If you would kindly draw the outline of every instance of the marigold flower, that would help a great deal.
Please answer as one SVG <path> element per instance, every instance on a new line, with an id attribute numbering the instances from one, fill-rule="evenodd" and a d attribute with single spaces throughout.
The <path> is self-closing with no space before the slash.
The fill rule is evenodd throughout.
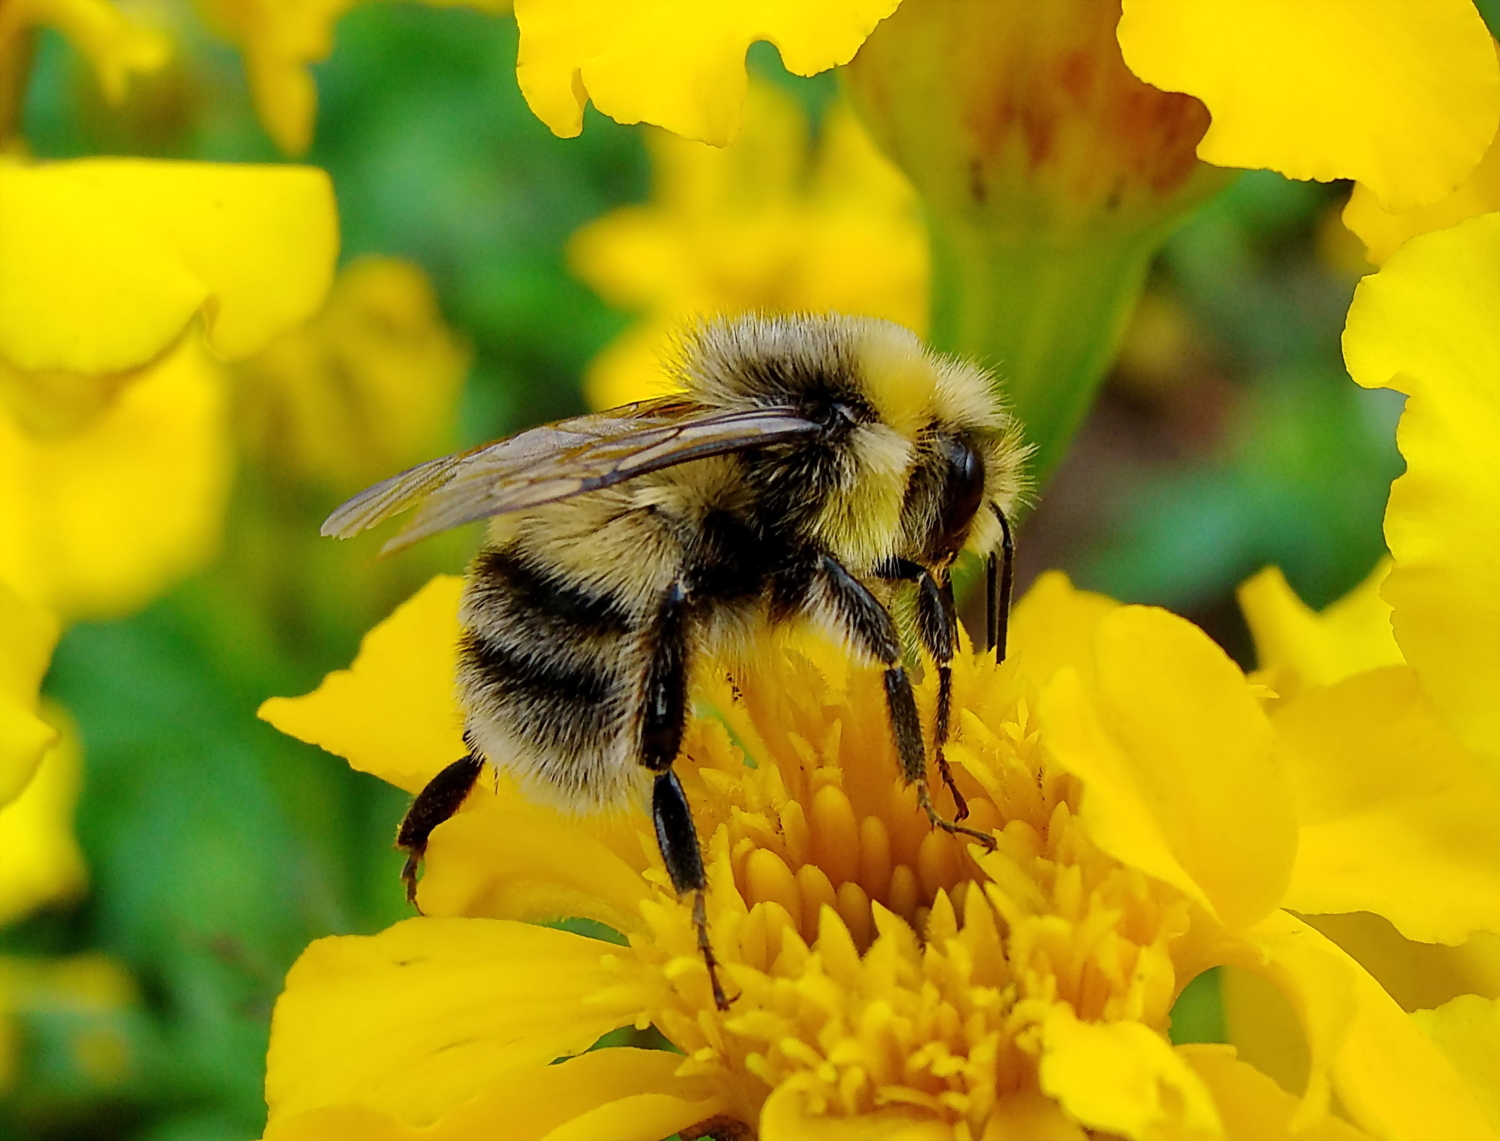
<path id="1" fill-rule="evenodd" d="M 614 306 L 644 313 L 646 318 L 604 349 L 585 374 L 589 401 L 601 409 L 660 393 L 670 380 L 660 365 L 674 332 L 694 318 L 747 311 L 836 311 L 890 319 L 922 332 L 927 314 L 927 249 L 916 196 L 902 174 L 878 152 L 847 107 L 838 104 L 825 116 L 816 152 L 811 154 L 807 118 L 791 99 L 768 84 L 756 82 L 747 101 L 745 131 L 734 145 L 721 150 L 655 130 L 647 135 L 655 180 L 650 204 L 621 208 L 586 225 L 573 236 L 568 250 L 571 268 Z"/>
<path id="2" fill-rule="evenodd" d="M 30 783 L 13 802 L 0 807 L 0 926 L 15 920 L 45 904 L 75 897 L 87 883 L 87 871 L 73 831 L 73 816 L 82 778 L 82 755 L 76 732 L 59 706 L 48 705 L 44 716 L 49 724 L 63 727 L 58 741 L 47 752 Z"/>
<path id="3" fill-rule="evenodd" d="M 255 357 L 233 367 L 235 427 L 247 450 L 277 472 L 314 480 L 341 491 L 353 490 L 442 451 L 452 430 L 456 404 L 468 364 L 468 351 L 444 324 L 432 285 L 418 265 L 396 259 L 368 257 L 356 260 L 341 272 L 322 311 L 301 328 L 282 335 Z"/>
<path id="4" fill-rule="evenodd" d="M 27 784 L 45 754 L 57 739 L 57 731 L 38 714 L 38 692 L 59 632 L 57 621 L 49 612 L 21 598 L 0 578 L 0 807 L 11 802 Z"/>
<path id="5" fill-rule="evenodd" d="M 680 769 L 710 845 L 710 928 L 735 1005 L 716 1013 L 687 906 L 671 894 L 646 817 L 576 821 L 524 802 L 506 785 L 483 791 L 433 835 L 419 901 L 428 915 L 373 937 L 320 940 L 292 971 L 273 1024 L 267 1139 L 346 1136 L 460 1138 L 496 1129 L 538 1138 L 555 1126 L 647 1139 L 712 1120 L 773 1139 L 887 1129 L 893 1136 L 976 1137 L 1029 1128 L 1074 1138 L 1085 1127 L 1133 1138 L 1222 1135 L 1258 1119 L 1309 1126 L 1330 1138 L 1360 1135 L 1324 1116 L 1331 1089 L 1371 1132 L 1413 1137 L 1414 1105 L 1436 1098 L 1449 1135 L 1485 1136 L 1482 1112 L 1444 1057 L 1355 963 L 1280 905 L 1298 885 L 1299 816 L 1290 780 L 1252 686 L 1201 633 L 1172 615 L 1079 593 L 1058 576 L 1044 579 L 1016 612 L 1014 657 L 1002 667 L 965 654 L 954 668 L 960 738 L 949 750 L 977 822 L 998 838 L 993 854 L 930 831 L 895 773 L 878 677 L 817 640 L 771 651 L 734 688 L 705 670 Z M 351 672 L 331 675 L 315 695 L 265 704 L 267 720 L 413 789 L 462 749 L 451 691 L 458 581 L 439 578 L 372 634 Z M 1271 979 L 1302 1011 L 1314 1061 L 1302 1106 L 1220 1047 L 1172 1047 L 1165 1037 L 1173 998 L 1191 977 L 1213 962 L 1236 962 Z M 655 1025 L 682 1053 L 665 1061 L 619 1046 L 548 1065 L 627 1025 Z M 517 922 L 571 915 L 600 921 L 625 935 L 624 946 Z M 1322 775 L 1326 758 L 1311 753 L 1299 763 Z"/>
<path id="6" fill-rule="evenodd" d="M 106 99 L 116 103 L 122 100 L 131 74 L 154 71 L 166 62 L 171 47 L 165 37 L 155 30 L 130 21 L 110 0 L 10 0 L 0 12 L 0 150 L 18 130 L 21 106 L 32 55 L 31 36 L 37 26 L 50 26 L 61 32 L 92 64 Z"/>
<path id="7" fill-rule="evenodd" d="M 196 5 L 212 28 L 240 46 L 257 115 L 273 142 L 286 154 L 301 155 L 311 144 L 316 113 L 316 88 L 308 68 L 327 57 L 333 48 L 333 26 L 343 14 L 363 0 L 299 0 L 289 3 L 276 0 L 196 0 Z M 424 0 L 435 6 L 469 6 L 493 12 L 508 11 L 511 0 Z"/>

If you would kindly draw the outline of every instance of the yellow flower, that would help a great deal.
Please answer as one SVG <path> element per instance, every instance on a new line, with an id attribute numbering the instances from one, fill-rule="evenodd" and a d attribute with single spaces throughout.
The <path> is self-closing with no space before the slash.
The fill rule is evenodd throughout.
<path id="1" fill-rule="evenodd" d="M 144 1069 L 120 1017 L 139 1003 L 134 982 L 119 963 L 100 954 L 81 954 L 66 958 L 30 960 L 16 957 L 0 957 L 0 1091 L 6 1091 L 24 1076 L 22 1024 L 26 1016 L 67 1013 L 66 1031 L 56 1036 L 55 1045 L 63 1048 L 48 1061 L 86 1088 L 117 1089 Z"/>
<path id="2" fill-rule="evenodd" d="M 268 1141 L 308 1137 L 661 1136 L 716 1118 L 720 1137 L 754 1126 L 766 1141 L 805 1137 L 1082 1137 L 1085 1128 L 1129 1138 L 1238 1136 L 1258 1122 L 1264 1137 L 1365 1137 L 1326 1114 L 1331 1095 L 1374 1137 L 1489 1136 L 1480 1107 L 1444 1055 L 1356 963 L 1281 906 L 1322 886 L 1329 870 L 1300 863 L 1299 844 L 1310 828 L 1340 826 L 1372 849 L 1383 819 L 1363 828 L 1357 806 L 1331 803 L 1332 820 L 1299 818 L 1298 781 L 1332 782 L 1345 761 L 1314 750 L 1285 761 L 1253 688 L 1204 634 L 1172 615 L 1076 592 L 1059 576 L 1047 576 L 1016 612 L 1014 656 L 1003 666 L 965 654 L 954 665 L 960 739 L 949 750 L 977 823 L 998 838 L 993 854 L 931 831 L 896 776 L 879 677 L 816 639 L 766 651 L 739 689 L 704 669 L 680 768 L 709 847 L 709 925 L 734 1004 L 716 1012 L 687 906 L 670 891 L 646 816 L 571 820 L 488 784 L 433 835 L 419 901 L 426 915 L 374 937 L 320 940 L 293 969 L 275 1015 L 268 1076 Z M 265 703 L 267 720 L 412 790 L 463 750 L 451 687 L 457 637 L 458 580 L 437 579 L 370 635 L 351 671 L 331 675 L 314 695 Z M 1302 1015 L 1312 1061 L 1301 1103 L 1221 1047 L 1173 1047 L 1166 1037 L 1172 1001 L 1189 979 L 1213 963 L 1235 963 L 1268 979 Z M 1412 824 L 1424 841 L 1392 884 L 1359 885 L 1409 908 L 1408 880 L 1477 875 L 1469 850 Z M 656 1026 L 681 1055 L 614 1046 L 579 1054 L 614 1028 Z M 623 934 L 622 945 L 527 923 L 564 916 L 591 918 Z M 1500 922 L 1487 900 L 1449 910 L 1451 923 Z M 1424 772 L 1382 757 L 1391 784 L 1422 785 Z"/>
<path id="3" fill-rule="evenodd" d="M 670 381 L 660 366 L 674 332 L 695 317 L 747 311 L 837 311 L 891 319 L 921 332 L 927 320 L 927 253 L 916 197 L 902 175 L 877 152 L 848 109 L 840 104 L 825 117 L 816 153 L 810 153 L 808 122 L 795 102 L 766 83 L 754 83 L 746 107 L 746 130 L 733 146 L 720 150 L 655 130 L 647 136 L 656 180 L 651 204 L 620 209 L 583 227 L 572 239 L 568 253 L 574 271 L 615 306 L 647 315 L 595 358 L 585 379 L 590 402 L 604 408 L 660 393 Z"/>
<path id="4" fill-rule="evenodd" d="M 107 100 L 117 103 L 123 99 L 130 74 L 154 71 L 166 62 L 170 44 L 159 32 L 133 23 L 108 0 L 10 0 L 0 11 L 0 150 L 16 133 L 32 55 L 32 34 L 37 26 L 50 26 L 61 32 L 92 64 Z"/>
<path id="5" fill-rule="evenodd" d="M 69 618 L 117 616 L 139 607 L 170 583 L 201 565 L 217 550 L 231 471 L 223 378 L 195 335 L 189 335 L 82 427 L 63 433 L 32 434 L 0 400 L 0 577 L 25 597 Z"/>
<path id="6" fill-rule="evenodd" d="M 283 152 L 296 155 L 306 151 L 312 139 L 316 111 L 316 88 L 308 67 L 328 57 L 332 49 L 333 26 L 345 12 L 364 0 L 196 0 L 196 6 L 212 28 L 240 46 L 256 111 L 267 133 Z M 511 0 L 424 0 L 431 5 L 444 7 L 462 5 L 493 12 L 508 11 Z"/>
<path id="7" fill-rule="evenodd" d="M 431 284 L 418 266 L 394 259 L 364 258 L 349 265 L 336 281 L 325 308 L 302 328 L 282 335 L 257 356 L 234 367 L 235 427 L 248 451 L 277 472 L 322 482 L 339 491 L 351 491 L 441 452 L 450 442 L 457 398 L 467 369 L 468 353 L 444 325 Z"/>
<path id="8" fill-rule="evenodd" d="M 0 807 L 11 802 L 27 784 L 49 748 L 57 739 L 57 731 L 38 714 L 38 692 L 58 635 L 58 625 L 53 615 L 19 597 L 0 577 Z"/>
<path id="9" fill-rule="evenodd" d="M 87 870 L 73 833 L 73 816 L 82 776 L 82 755 L 76 733 L 60 708 L 53 706 L 45 710 L 48 723 L 64 725 L 60 740 L 47 752 L 33 779 L 16 800 L 0 808 L 0 926 L 23 917 L 42 905 L 76 896 L 86 886 Z"/>
<path id="10" fill-rule="evenodd" d="M 776 45 L 789 72 L 808 76 L 847 62 L 877 23 L 895 9 L 901 0 L 842 0 L 810 6 L 791 0 L 752 0 L 708 6 L 680 0 L 521 0 L 515 6 L 521 35 L 516 72 L 520 87 L 534 113 L 560 137 L 573 137 L 581 132 L 583 109 L 589 101 L 619 123 L 654 123 L 687 138 L 723 147 L 738 138 L 746 89 L 745 52 L 753 41 L 768 40 Z"/>
<path id="11" fill-rule="evenodd" d="M 1500 478 L 1493 455 L 1500 428 L 1500 339 L 1493 317 L 1500 300 L 1500 215 L 1491 214 L 1410 241 L 1358 287 L 1345 332 L 1345 356 L 1355 380 L 1369 387 L 1396 387 L 1409 395 L 1397 436 L 1408 470 L 1393 486 L 1385 521 L 1392 560 L 1323 615 L 1312 615 L 1275 571 L 1263 572 L 1240 591 L 1264 669 L 1283 699 L 1274 716 L 1294 757 L 1309 750 L 1342 757 L 1337 782 L 1322 780 L 1300 789 L 1302 799 L 1320 816 L 1343 804 L 1370 827 L 1351 829 L 1331 816 L 1305 832 L 1298 866 L 1321 869 L 1321 886 L 1294 897 L 1293 906 L 1306 911 L 1352 913 L 1318 924 L 1364 963 L 1410 1008 L 1431 1007 L 1420 1020 L 1496 1116 L 1492 1061 L 1500 1045 L 1492 1002 L 1500 995 L 1500 938 L 1493 917 L 1478 933 L 1457 918 L 1479 901 L 1500 917 L 1500 725 L 1493 702 L 1500 683 Z M 1472 851 L 1474 875 L 1424 876 L 1409 862 L 1438 836 Z M 1267 1043 L 1278 1037 L 1253 995 L 1237 994 L 1233 980 L 1225 993 L 1231 1021 Z M 1382 868 L 1386 887 L 1371 895 L 1355 881 L 1370 870 Z M 1391 781 L 1392 772 L 1416 764 L 1425 775 L 1418 787 Z"/>

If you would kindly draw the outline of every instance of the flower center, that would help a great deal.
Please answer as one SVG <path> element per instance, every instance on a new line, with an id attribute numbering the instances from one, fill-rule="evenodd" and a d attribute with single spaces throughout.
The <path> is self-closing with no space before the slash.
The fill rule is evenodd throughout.
<path id="1" fill-rule="evenodd" d="M 691 922 L 690 905 L 665 891 L 644 910 L 651 934 L 634 939 L 636 968 L 651 1020 L 689 1057 L 684 1069 L 720 1079 L 740 1119 L 753 1123 L 773 1088 L 794 1089 L 809 1113 L 854 1116 L 896 1105 L 916 1106 L 981 1133 L 1005 1093 L 1036 1088 L 1045 1029 L 1058 1012 L 1081 1021 L 1135 1020 L 1164 1033 L 1176 982 L 1169 946 L 1188 927 L 1185 902 L 1097 849 L 1077 823 L 1078 783 L 1046 762 L 1030 712 L 1032 703 L 1014 668 L 967 658 L 954 664 L 955 739 L 946 752 L 972 813 L 966 822 L 997 837 L 994 852 L 932 828 L 897 774 L 878 671 L 851 669 L 832 648 L 813 648 L 807 657 L 783 652 L 741 684 L 706 685 L 698 696 L 714 714 L 693 723 L 681 768 L 709 851 L 709 933 L 734 1004 L 726 1014 L 715 1012 Z M 933 695 L 930 683 L 921 694 L 930 727 Z"/>

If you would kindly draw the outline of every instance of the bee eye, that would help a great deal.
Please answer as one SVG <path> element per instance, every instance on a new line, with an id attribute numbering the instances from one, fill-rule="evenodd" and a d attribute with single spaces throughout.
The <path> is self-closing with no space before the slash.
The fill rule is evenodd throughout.
<path id="1" fill-rule="evenodd" d="M 939 532 L 939 545 L 944 556 L 951 557 L 963 546 L 971 523 L 983 500 L 986 474 L 983 457 L 967 439 L 948 437 L 942 439 L 939 448 L 946 465 Z"/>

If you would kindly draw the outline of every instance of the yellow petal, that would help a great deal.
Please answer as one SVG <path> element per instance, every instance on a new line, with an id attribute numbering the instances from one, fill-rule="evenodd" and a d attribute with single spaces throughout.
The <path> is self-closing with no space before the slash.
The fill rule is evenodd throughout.
<path id="1" fill-rule="evenodd" d="M 58 437 L 34 437 L 22 432 L 0 407 L 0 573 L 30 597 L 68 617 L 111 617 L 132 611 L 210 559 L 219 545 L 231 474 L 223 379 L 192 336 L 130 386 L 106 412 L 81 430 Z"/>
<path id="2" fill-rule="evenodd" d="M 1187 1137 L 1219 1137 L 1221 1125 L 1208 1088 L 1163 1037 L 1138 1022 L 1091 1023 L 1078 1020 L 1066 1004 L 1055 1005 L 1043 1025 L 1039 1079 L 1043 1092 L 1057 1101 L 1069 1115 L 1086 1126 L 1139 1141 L 1164 1135 Z"/>
<path id="3" fill-rule="evenodd" d="M 590 100 L 605 114 L 622 123 L 650 122 L 688 138 L 724 147 L 738 137 L 746 86 L 744 54 L 751 43 L 766 39 L 775 44 L 788 71 L 807 76 L 847 62 L 878 22 L 894 10 L 900 0 L 834 0 L 811 6 L 790 0 L 756 0 L 707 8 L 687 0 L 518 0 L 515 7 L 521 34 L 517 66 L 519 85 L 534 113 L 558 135 L 569 138 L 581 133 L 583 108 Z"/>
<path id="4" fill-rule="evenodd" d="M 1186 1045 L 1178 1048 L 1178 1052 L 1209 1089 L 1223 1123 L 1226 1141 L 1361 1141 L 1368 1136 L 1335 1116 L 1324 1117 L 1309 1128 L 1293 1131 L 1291 1123 L 1298 1104 L 1296 1099 L 1281 1089 L 1268 1077 L 1236 1057 L 1233 1047 L 1213 1045 Z"/>
<path id="5" fill-rule="evenodd" d="M 1232 928 L 1252 924 L 1275 907 L 1287 885 L 1296 848 L 1296 821 L 1288 781 L 1273 758 L 1271 728 L 1238 668 L 1200 631 L 1184 620 L 1152 607 L 1123 607 L 1101 618 L 1095 638 L 1096 682 L 1087 689 L 1075 670 L 1062 669 L 1043 694 L 1039 711 L 1045 744 L 1061 766 L 1081 778 L 1084 788 L 1079 818 L 1096 842 L 1113 856 L 1186 892 Z"/>
<path id="6" fill-rule="evenodd" d="M 1214 120 L 1198 147 L 1199 157 L 1216 165 L 1273 169 L 1297 179 L 1355 179 L 1371 188 L 1385 208 L 1400 211 L 1442 199 L 1471 174 L 1500 125 L 1500 76 L 1488 32 L 1470 0 L 1322 0 L 1314 5 L 1295 0 L 1125 0 L 1117 36 L 1127 63 L 1140 78 L 1165 90 L 1186 92 L 1205 102 Z"/>
<path id="7" fill-rule="evenodd" d="M 894 1108 L 851 1117 L 835 1117 L 811 1111 L 804 1103 L 803 1091 L 790 1084 L 784 1084 L 772 1092 L 762 1108 L 759 1132 L 760 1141 L 901 1141 L 951 1141 L 955 1134 L 951 1126 L 917 1110 Z"/>
<path id="8" fill-rule="evenodd" d="M 0 808 L 0 925 L 13 922 L 45 904 L 74 897 L 84 889 L 88 874 L 74 834 L 73 817 L 82 775 L 82 756 L 77 734 L 60 709 L 54 706 L 47 710 L 49 722 L 67 726 L 58 743 L 49 750 L 29 784 L 14 801 Z"/>
<path id="9" fill-rule="evenodd" d="M 1374 192 L 1357 183 L 1342 214 L 1343 223 L 1366 244 L 1366 259 L 1375 266 L 1382 265 L 1407 240 L 1416 235 L 1447 228 L 1473 216 L 1500 210 L 1500 132 L 1472 174 L 1451 194 L 1437 202 L 1398 213 L 1384 212 Z"/>
<path id="10" fill-rule="evenodd" d="M 57 739 L 57 731 L 38 715 L 38 692 L 59 633 L 58 624 L 50 613 L 22 599 L 0 579 L 0 805 L 11 803 L 31 779 L 42 758 Z"/>
<path id="11" fill-rule="evenodd" d="M 1358 961 L 1406 1011 L 1437 1007 L 1460 994 L 1473 993 L 1500 999 L 1500 934 L 1480 931 L 1457 947 L 1406 940 L 1385 918 L 1364 913 L 1310 915 L 1307 921 Z"/>
<path id="12" fill-rule="evenodd" d="M 1440 1141 L 1460 1137 L 1491 1141 L 1496 1135 L 1465 1081 L 1403 1011 L 1355 961 L 1310 926 L 1285 912 L 1278 912 L 1250 933 L 1261 961 L 1245 960 L 1242 965 L 1271 979 L 1291 1001 L 1302 1020 L 1312 1058 L 1308 1094 L 1293 1123 L 1299 1127 L 1321 1119 L 1330 1084 L 1351 1122 L 1374 1135 L 1422 1141 Z"/>
<path id="13" fill-rule="evenodd" d="M 1435 1043 L 1452 1065 L 1467 1081 L 1470 1089 L 1483 1106 L 1494 1129 L 1500 1133 L 1500 1029 L 1500 1001 L 1465 994 L 1434 1010 L 1417 1011 L 1413 1016 L 1417 1024 Z"/>
<path id="14" fill-rule="evenodd" d="M 1389 667 L 1354 676 L 1331 687 L 1311 691 L 1277 711 L 1275 722 L 1281 753 L 1292 779 L 1302 825 L 1296 863 L 1284 905 L 1303 913 L 1368 911 L 1387 917 L 1407 938 L 1457 945 L 1477 930 L 1500 931 L 1500 795 L 1473 758 L 1445 728 L 1407 667 Z"/>
<path id="15" fill-rule="evenodd" d="M 453 689 L 460 632 L 456 615 L 463 580 L 453 576 L 437 576 L 366 635 L 351 668 L 329 673 L 315 692 L 296 698 L 270 698 L 261 705 L 257 715 L 283 732 L 345 758 L 355 769 L 373 774 L 412 793 L 418 792 L 439 770 L 468 753 L 462 739 L 462 718 Z"/>
<path id="16" fill-rule="evenodd" d="M 489 1082 L 473 1099 L 456 1105 L 430 1126 L 414 1128 L 366 1106 L 342 1106 L 318 1109 L 272 1123 L 264 1141 L 472 1141 L 477 1138 L 503 1138 L 507 1141 L 593 1141 L 596 1137 L 617 1141 L 656 1141 L 721 1112 L 722 1103 L 705 1081 L 675 1077 L 682 1057 L 672 1052 L 609 1047 L 557 1063 L 515 1069 Z"/>
<path id="17" fill-rule="evenodd" d="M 1385 518 L 1386 541 L 1396 563 L 1381 593 L 1392 606 L 1395 638 L 1428 694 L 1461 740 L 1489 762 L 1493 778 L 1500 781 L 1500 578 L 1500 477 L 1495 441 L 1500 440 L 1500 228 L 1500 214 L 1490 214 L 1409 241 L 1379 273 L 1361 280 L 1349 311 L 1343 348 L 1351 376 L 1365 388 L 1388 387 L 1409 394 L 1396 437 L 1408 470 L 1393 484 Z"/>
<path id="18" fill-rule="evenodd" d="M 639 870 L 617 854 L 629 844 L 639 850 L 633 823 L 613 848 L 598 836 L 598 822 L 567 818 L 546 808 L 525 803 L 515 792 L 490 798 L 438 827 L 431 837 L 419 901 L 425 915 L 470 916 L 529 921 L 577 917 L 592 918 L 626 934 L 641 927 L 639 904 L 650 895 Z"/>
<path id="19" fill-rule="evenodd" d="M 620 948 L 558 930 L 490 919 L 408 919 L 373 937 L 331 937 L 313 943 L 292 968 L 273 1017 L 265 1095 L 272 1125 L 320 1107 L 354 1105 L 370 1108 L 409 1125 L 427 1125 L 486 1088 L 499 1074 L 583 1051 L 605 1033 L 633 1020 L 637 1013 L 584 1002 L 611 980 L 600 964 L 601 955 Z"/>
<path id="20" fill-rule="evenodd" d="M 1278 695 L 1286 699 L 1306 688 L 1328 685 L 1359 672 L 1404 661 L 1391 631 L 1389 606 L 1379 594 L 1390 566 L 1384 560 L 1362 584 L 1321 612 L 1314 612 L 1295 595 L 1278 568 L 1268 567 L 1240 586 L 1237 596 L 1256 643 L 1259 667 L 1270 672 Z"/>
<path id="21" fill-rule="evenodd" d="M 1094 663 L 1094 637 L 1100 621 L 1121 605 L 1106 596 L 1075 589 L 1064 572 L 1048 571 L 1039 576 L 1011 614 L 1008 630 L 1008 653 L 1017 659 L 1019 670 L 1040 689 L 1065 665 L 1078 671 L 1087 684 L 1092 680 Z"/>
<path id="22" fill-rule="evenodd" d="M 189 322 L 201 312 L 211 350 L 228 360 L 249 356 L 280 332 L 300 324 L 319 308 L 331 282 L 338 230 L 328 175 L 314 168 L 112 159 L 87 159 L 46 164 L 0 163 L 0 356 L 26 370 L 57 369 L 97 374 L 133 369 L 156 357 L 177 340 Z"/>
<path id="23" fill-rule="evenodd" d="M 155 71 L 170 55 L 170 43 L 163 34 L 130 21 L 115 5 L 105 0 L 10 0 L 0 30 L 0 137 L 8 138 L 17 131 L 20 107 L 16 100 L 25 93 L 33 52 L 27 33 L 40 24 L 58 29 L 92 65 L 106 99 L 119 103 L 132 73 Z"/>

